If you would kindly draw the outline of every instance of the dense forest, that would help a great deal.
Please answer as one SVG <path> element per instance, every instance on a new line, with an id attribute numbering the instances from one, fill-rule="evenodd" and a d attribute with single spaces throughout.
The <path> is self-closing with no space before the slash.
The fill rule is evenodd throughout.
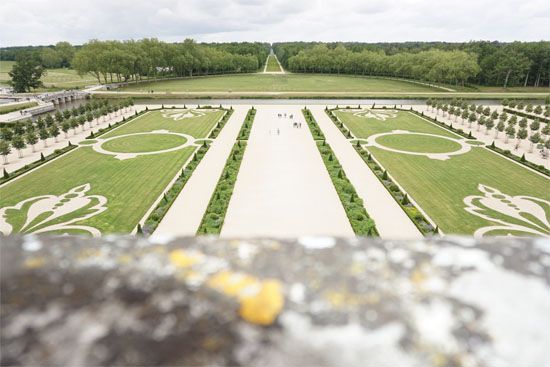
<path id="1" fill-rule="evenodd" d="M 74 47 L 63 41 L 54 46 L 34 47 L 19 47 L 0 49 L 1 60 L 15 60 L 19 57 L 24 58 L 37 58 L 45 68 L 71 67 L 82 74 L 93 74 L 99 82 L 107 83 L 134 80 L 139 80 L 143 77 L 182 76 L 188 76 L 227 73 L 254 72 L 263 66 L 270 49 L 270 44 L 245 42 L 239 43 L 220 43 L 204 44 L 188 39 L 181 43 L 168 43 L 153 39 L 145 39 L 137 41 L 103 41 L 93 40 L 81 46 Z"/>
<path id="2" fill-rule="evenodd" d="M 338 73 L 402 77 L 435 82 L 442 82 L 456 84 L 469 83 L 483 85 L 550 87 L 550 41 L 502 43 L 498 42 L 475 41 L 466 43 L 422 42 L 386 43 L 334 43 L 300 42 L 278 43 L 273 44 L 273 48 L 279 60 L 286 69 L 296 72 L 311 72 Z"/>
<path id="3" fill-rule="evenodd" d="M 433 82 L 464 85 L 469 84 L 481 85 L 550 87 L 550 41 L 505 43 L 481 41 L 473 41 L 464 43 L 426 42 L 383 43 L 339 43 L 293 42 L 272 44 L 279 60 L 286 69 L 293 72 L 348 74 L 398 77 Z M 83 45 L 73 46 L 64 41 L 52 46 L 9 47 L 0 49 L 0 60 L 14 60 L 18 57 L 32 57 L 39 60 L 44 68 L 72 67 L 82 74 L 92 74 L 101 82 L 105 83 L 134 80 L 140 80 L 144 77 L 176 77 L 228 73 L 255 72 L 263 66 L 270 49 L 270 44 L 256 42 L 212 43 L 198 43 L 189 39 L 179 43 L 168 43 L 153 39 L 144 39 L 136 41 L 103 41 L 93 40 Z"/>

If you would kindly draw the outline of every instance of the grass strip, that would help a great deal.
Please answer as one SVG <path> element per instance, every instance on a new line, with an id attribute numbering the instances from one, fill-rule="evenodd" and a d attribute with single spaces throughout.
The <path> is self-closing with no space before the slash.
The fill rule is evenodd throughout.
<path id="1" fill-rule="evenodd" d="M 254 119 L 256 111 L 253 107 L 248 112 L 235 144 L 227 160 L 224 168 L 197 231 L 198 235 L 210 234 L 219 235 L 221 232 L 229 204 L 247 144 L 246 140 L 248 139 Z"/>
<path id="2" fill-rule="evenodd" d="M 44 164 L 72 150 L 78 147 L 77 145 L 74 145 L 69 142 L 67 146 L 63 148 L 54 150 L 54 152 L 46 156 L 43 156 L 38 160 L 24 166 L 10 173 L 5 169 L 4 170 L 3 177 L 0 178 L 0 185 L 14 179 L 19 176 L 39 167 Z"/>
<path id="3" fill-rule="evenodd" d="M 379 234 L 376 228 L 374 220 L 369 216 L 364 207 L 363 200 L 358 196 L 354 187 L 345 174 L 343 169 L 325 138 L 317 123 L 311 113 L 308 109 L 303 109 L 302 112 L 313 136 L 323 161 L 338 195 L 355 234 L 361 236 L 378 237 Z"/>
<path id="4" fill-rule="evenodd" d="M 38 106 L 38 102 L 26 102 L 28 103 L 23 103 L 14 105 L 4 106 L 0 106 L 0 115 L 9 113 L 21 110 L 32 107 Z"/>
<path id="5" fill-rule="evenodd" d="M 545 175 L 550 177 L 550 170 L 543 165 L 538 165 L 532 162 L 525 159 L 525 155 L 519 156 L 512 154 L 511 150 L 506 150 L 496 147 L 494 143 L 485 147 L 508 158 L 514 161 L 539 172 Z"/>

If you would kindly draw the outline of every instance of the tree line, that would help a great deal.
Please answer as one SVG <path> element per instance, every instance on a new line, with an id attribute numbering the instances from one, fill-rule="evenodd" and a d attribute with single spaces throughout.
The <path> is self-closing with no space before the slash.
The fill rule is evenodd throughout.
<path id="1" fill-rule="evenodd" d="M 534 42 L 517 42 L 509 43 L 478 41 L 463 43 L 425 42 L 383 43 L 332 43 L 302 42 L 274 43 L 273 48 L 283 66 L 291 71 L 310 72 L 322 72 L 401 77 L 405 77 L 421 80 L 454 83 L 470 83 L 482 85 L 550 87 L 550 41 Z"/>
<path id="2" fill-rule="evenodd" d="M 47 147 L 48 139 L 53 138 L 58 142 L 58 137 L 63 131 L 66 140 L 71 129 L 75 135 L 78 126 L 84 131 L 87 123 L 91 129 L 94 121 L 97 126 L 101 117 L 111 117 L 112 112 L 116 115 L 121 110 L 126 109 L 134 104 L 133 99 L 126 99 L 115 103 L 111 103 L 107 100 L 95 100 L 71 109 L 67 109 L 62 112 L 57 110 L 54 114 L 48 114 L 44 117 L 40 116 L 35 122 L 29 119 L 23 122 L 19 121 L 11 126 L 5 126 L 0 129 L 0 153 L 3 157 L 5 165 L 7 162 L 7 157 L 11 152 L 12 147 L 17 150 L 21 159 L 22 149 L 28 146 L 32 147 L 33 152 L 35 152 L 35 145 L 41 140 L 46 148 Z"/>

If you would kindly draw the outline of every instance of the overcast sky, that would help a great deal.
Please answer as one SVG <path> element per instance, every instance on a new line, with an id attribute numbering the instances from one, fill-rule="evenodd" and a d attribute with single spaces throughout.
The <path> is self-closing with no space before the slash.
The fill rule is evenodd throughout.
<path id="1" fill-rule="evenodd" d="M 464 41 L 475 40 L 526 41 L 550 40 L 550 0 L 545 0 L 168 0 L 0 0 L 0 46 L 53 44 L 59 41 L 67 41 L 78 45 L 92 39 L 136 39 L 153 36 L 166 41 L 180 41 L 189 37 L 201 41 L 291 41 L 298 40 L 388 42 L 393 41 Z"/>

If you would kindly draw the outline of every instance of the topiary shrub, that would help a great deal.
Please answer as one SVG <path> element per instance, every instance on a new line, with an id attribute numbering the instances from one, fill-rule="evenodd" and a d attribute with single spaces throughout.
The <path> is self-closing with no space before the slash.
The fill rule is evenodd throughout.
<path id="1" fill-rule="evenodd" d="M 401 202 L 402 205 L 409 205 L 410 203 L 409 198 L 408 200 L 408 196 L 406 193 Z"/>

